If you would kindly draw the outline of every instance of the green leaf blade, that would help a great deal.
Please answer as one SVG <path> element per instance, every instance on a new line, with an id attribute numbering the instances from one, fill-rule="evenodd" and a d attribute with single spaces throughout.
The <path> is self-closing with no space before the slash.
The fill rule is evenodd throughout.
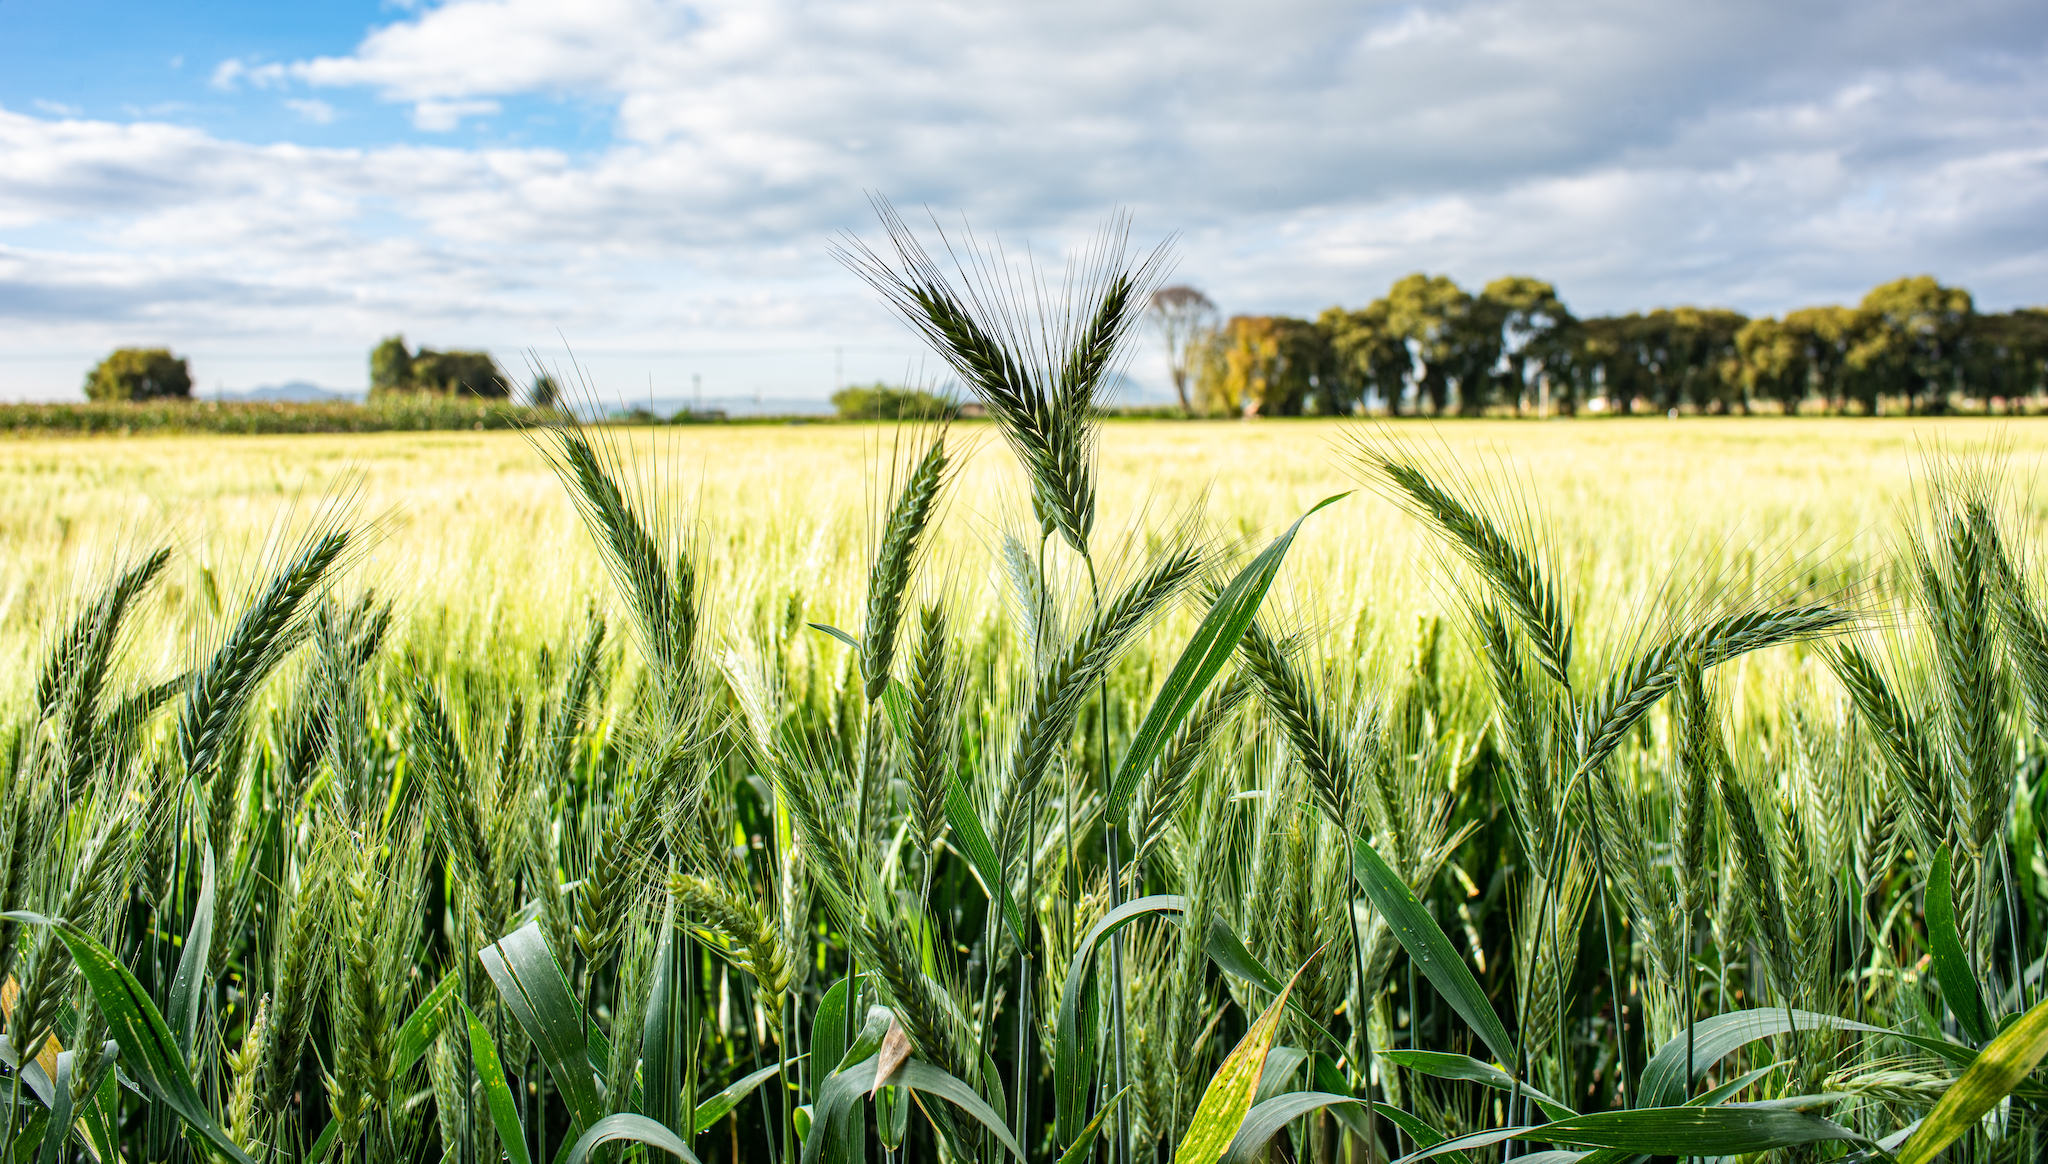
<path id="1" fill-rule="evenodd" d="M 1944 1000 L 1971 1041 L 1980 1045 L 1988 1041 L 1993 1034 L 1977 982 L 1961 940 L 1952 895 L 1952 852 L 1945 844 L 1937 853 L 1926 894 L 1926 921 L 1932 952 L 1933 966 Z"/>
<path id="2" fill-rule="evenodd" d="M 608 1116 L 591 1124 L 562 1158 L 562 1164 L 585 1164 L 595 1149 L 605 1143 L 631 1141 L 662 1150 L 685 1164 L 699 1164 L 699 1160 L 684 1141 L 654 1119 L 634 1113 L 621 1113 Z"/>
<path id="3" fill-rule="evenodd" d="M 465 1021 L 475 1069 L 485 1095 L 486 1103 L 499 1143 L 508 1156 L 511 1164 L 531 1164 L 524 1129 L 495 1044 L 488 1030 L 465 1005 L 460 1003 Z"/>
<path id="4" fill-rule="evenodd" d="M 172 1111 L 192 1129 L 235 1164 L 254 1164 L 222 1128 L 206 1106 L 186 1066 L 180 1048 L 162 1016 L 134 976 L 89 934 L 66 922 L 54 922 L 35 914 L 15 912 L 6 915 L 10 920 L 52 925 L 57 936 L 64 942 L 106 1020 L 112 1040 L 117 1043 L 135 1081 Z"/>
<path id="5" fill-rule="evenodd" d="M 1362 1105 L 1366 1102 L 1350 1096 L 1316 1092 L 1293 1092 L 1272 1097 L 1255 1105 L 1247 1112 L 1239 1129 L 1222 1157 L 1222 1164 L 1251 1164 L 1260 1159 L 1273 1136 L 1294 1119 L 1333 1105 Z"/>
<path id="6" fill-rule="evenodd" d="M 1308 517 L 1350 494 L 1344 493 L 1321 500 L 1237 574 L 1216 599 L 1181 653 L 1127 749 L 1107 801 L 1107 820 L 1120 821 L 1145 769 L 1150 766 L 1233 653 L 1256 614 L 1300 528 Z"/>
<path id="7" fill-rule="evenodd" d="M 511 1013 L 535 1043 L 579 1129 L 589 1129 L 605 1114 L 596 1086 L 584 1016 L 555 957 L 541 933 L 538 922 L 532 922 L 479 952 L 479 957 Z"/>
<path id="8" fill-rule="evenodd" d="M 1252 1025 L 1209 1082 L 1174 1157 L 1176 1164 L 1218 1164 L 1242 1127 L 1253 1106 L 1266 1059 L 1292 987 L 1291 981 Z"/>
<path id="9" fill-rule="evenodd" d="M 1928 1164 L 2017 1087 L 2048 1054 L 2048 1000 L 2031 1008 L 1986 1045 L 1973 1062 L 1947 1090 L 1931 1112 L 1898 1151 L 1899 1164 Z"/>
<path id="10" fill-rule="evenodd" d="M 1363 837 L 1354 838 L 1354 876 L 1420 970 L 1501 1062 L 1515 1062 L 1515 1045 L 1487 997 L 1453 945 L 1407 885 Z"/>

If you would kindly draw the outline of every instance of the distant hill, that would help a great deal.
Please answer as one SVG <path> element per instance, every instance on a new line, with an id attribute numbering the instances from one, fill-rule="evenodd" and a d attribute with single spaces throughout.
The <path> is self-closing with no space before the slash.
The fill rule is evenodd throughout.
<path id="1" fill-rule="evenodd" d="M 360 402 L 364 393 L 331 390 L 306 381 L 292 381 L 283 384 L 260 387 L 243 393 L 225 393 L 220 399 L 262 403 L 327 403 Z"/>

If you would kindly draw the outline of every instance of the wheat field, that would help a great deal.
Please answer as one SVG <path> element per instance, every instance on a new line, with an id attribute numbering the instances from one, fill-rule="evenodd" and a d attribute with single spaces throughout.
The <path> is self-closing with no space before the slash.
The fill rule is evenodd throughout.
<path id="1" fill-rule="evenodd" d="M 0 533 L 11 550 L 0 578 L 0 637 L 8 663 L 0 689 L 19 697 L 38 643 L 118 551 L 169 543 L 177 548 L 139 648 L 138 666 L 174 666 L 211 615 L 203 570 L 221 593 L 262 568 L 265 548 L 333 503 L 373 528 L 372 541 L 341 585 L 372 588 L 398 601 L 401 618 L 429 625 L 471 651 L 502 635 L 521 645 L 564 637 L 589 603 L 609 601 L 596 549 L 534 442 L 514 432 L 323 436 L 23 439 L 0 445 Z M 1652 594 L 1699 556 L 1725 547 L 1816 556 L 1845 578 L 1882 571 L 1919 466 L 1941 450 L 2004 449 L 2018 478 L 2030 477 L 2048 448 L 2048 430 L 1987 421 L 1688 420 L 1408 423 L 1391 430 L 1473 473 L 1523 485 L 1561 547 L 1601 575 L 1588 583 L 1610 596 Z M 801 593 L 818 621 L 845 619 L 872 546 L 877 473 L 896 438 L 889 427 L 824 425 L 630 431 L 637 469 L 676 500 L 719 565 L 713 580 L 735 595 L 771 589 Z M 1106 530 L 1122 529 L 1140 516 L 1198 515 L 1211 537 L 1267 537 L 1319 499 L 1360 486 L 1343 456 L 1344 434 L 1375 427 L 1343 421 L 1246 423 L 1117 422 L 1106 426 L 1102 446 Z M 1282 586 L 1296 613 L 1322 624 L 1358 621 L 1403 641 L 1414 615 L 1449 612 L 1426 535 L 1380 498 L 1359 495 L 1307 527 Z M 990 428 L 965 424 L 957 430 L 971 451 L 946 504 L 953 512 L 936 555 L 991 612 L 1003 606 L 985 572 L 989 547 L 1023 507 L 1022 476 Z"/>
<path id="2" fill-rule="evenodd" d="M 2039 580 L 2048 506 L 2034 491 L 2048 430 L 1978 421 L 1096 422 L 1086 392 L 1039 398 L 984 385 L 998 421 L 948 427 L 815 425 L 219 438 L 25 439 L 0 444 L 0 757 L 0 1160 L 454 1161 L 994 1161 L 1375 1164 L 1469 1150 L 1468 1159 L 2034 1160 L 2039 1152 L 2048 1015 L 2040 983 L 2048 914 L 2048 599 Z"/>

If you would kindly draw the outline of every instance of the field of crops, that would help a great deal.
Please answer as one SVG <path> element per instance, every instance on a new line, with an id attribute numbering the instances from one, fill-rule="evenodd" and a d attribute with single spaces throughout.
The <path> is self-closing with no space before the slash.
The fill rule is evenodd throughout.
<path id="1" fill-rule="evenodd" d="M 176 551 L 151 599 L 135 612 L 129 658 L 146 673 L 185 665 L 218 621 L 208 591 L 224 600 L 267 567 L 264 548 L 339 499 L 367 535 L 340 586 L 384 594 L 413 634 L 453 635 L 464 651 L 562 645 L 580 624 L 587 604 L 612 600 L 596 547 L 538 447 L 517 432 L 269 437 L 20 440 L 0 449 L 0 532 L 10 553 L 0 584 L 0 689 L 21 696 L 50 621 L 68 618 L 120 555 L 171 544 Z M 2048 436 L 2031 427 L 1971 422 L 1657 420 L 1577 424 L 1469 423 L 1389 429 L 1472 472 L 1522 490 L 1589 591 L 1637 601 L 1711 554 L 1795 552 L 1848 576 L 1882 568 L 1899 533 L 1897 518 L 1927 453 L 1995 445 L 2011 449 L 2014 470 L 2035 468 Z M 686 519 L 721 607 L 783 607 L 794 595 L 815 622 L 853 619 L 862 599 L 892 428 L 794 426 L 622 431 L 647 482 L 658 480 Z M 1160 529 L 1193 512 L 1221 543 L 1269 537 L 1317 500 L 1362 484 L 1342 447 L 1343 434 L 1374 430 L 1341 422 L 1288 421 L 1247 424 L 1110 423 L 1102 440 L 1103 531 L 1116 536 L 1141 516 Z M 1416 614 L 1452 614 L 1458 604 L 1429 566 L 1430 535 L 1381 499 L 1359 496 L 1306 525 L 1278 592 L 1322 632 L 1353 627 L 1402 653 Z M 954 430 L 961 464 L 946 494 L 932 562 L 976 618 L 1005 608 L 997 553 L 1001 532 L 1030 519 L 1022 475 L 992 426 L 963 423 Z"/>
<path id="2" fill-rule="evenodd" d="M 1469 1148 L 1466 1159 L 1619 1160 L 1654 1157 L 2037 1159 L 2048 873 L 2039 830 L 2048 668 L 2035 479 L 2048 433 L 2022 424 L 1689 419 L 1515 424 L 1107 423 L 1073 444 L 1094 473 L 1045 472 L 1013 425 L 834 427 L 22 440 L 0 448 L 0 692 L 7 726 L 0 798 L 2 1160 L 863 1160 L 1367 1160 Z"/>

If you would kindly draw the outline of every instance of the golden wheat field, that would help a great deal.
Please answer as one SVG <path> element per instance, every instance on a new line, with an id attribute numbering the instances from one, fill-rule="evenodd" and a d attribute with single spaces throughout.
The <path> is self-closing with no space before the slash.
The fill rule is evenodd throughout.
<path id="1" fill-rule="evenodd" d="M 1222 543 L 1267 536 L 1322 498 L 1360 487 L 1349 442 L 1401 440 L 1529 515 L 1568 562 L 1590 635 L 1675 591 L 1705 601 L 1724 586 L 1840 586 L 1870 577 L 1888 557 L 1917 474 L 1935 457 L 1994 452 L 2036 524 L 2048 513 L 2028 488 L 2048 450 L 2048 430 L 2025 422 L 1650 419 L 1381 425 L 1340 422 L 1112 423 L 1102 429 L 1103 531 L 1186 516 Z M 495 642 L 564 639 L 589 603 L 609 600 L 599 561 L 567 495 L 535 443 L 514 432 L 324 436 L 25 439 L 0 445 L 1 635 L 9 662 L 4 689 L 18 694 L 43 634 L 120 553 L 169 543 L 175 551 L 167 582 L 154 596 L 128 664 L 162 672 L 189 658 L 194 638 L 289 536 L 331 511 L 372 531 L 342 585 L 395 597 L 416 642 L 487 658 Z M 852 620 L 895 447 L 893 427 L 821 425 L 615 430 L 643 488 L 662 498 L 701 548 L 721 610 L 800 610 L 810 621 Z M 1291 615 L 1369 648 L 1400 647 L 1415 614 L 1455 613 L 1458 589 L 1411 521 L 1384 499 L 1362 490 L 1309 523 L 1279 592 Z M 932 573 L 990 615 L 1003 607 L 995 572 L 1001 535 L 1030 519 L 1017 468 L 993 427 L 960 426 L 971 449 L 949 491 Z"/>

